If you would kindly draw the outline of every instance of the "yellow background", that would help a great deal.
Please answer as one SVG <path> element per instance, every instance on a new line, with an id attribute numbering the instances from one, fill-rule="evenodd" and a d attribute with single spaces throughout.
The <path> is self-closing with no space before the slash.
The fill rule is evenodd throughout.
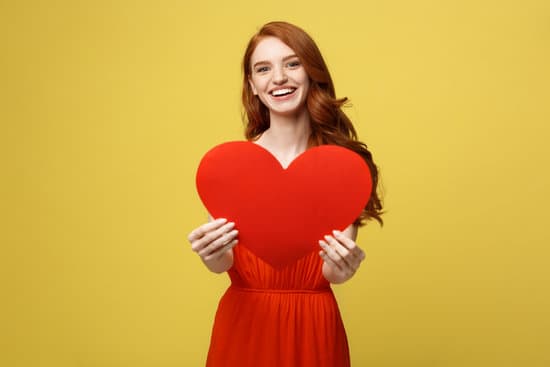
<path id="1" fill-rule="evenodd" d="M 346 109 L 380 166 L 387 213 L 383 230 L 374 225 L 360 231 L 358 242 L 368 253 L 367 263 L 350 283 L 335 287 L 349 336 L 354 366 L 550 366 L 549 226 L 550 40 L 550 1 L 471 1 L 315 1 L 3 1 L 0 5 L 1 65 L 2 239 L 1 366 L 33 366 L 203 366 L 214 313 L 228 279 L 208 272 L 186 242 L 187 233 L 207 219 L 194 188 L 195 167 L 203 154 L 216 143 L 243 138 L 240 116 L 240 62 L 247 40 L 264 22 L 283 19 L 301 25 L 314 37 L 328 62 L 339 96 L 348 96 L 354 105 Z"/>

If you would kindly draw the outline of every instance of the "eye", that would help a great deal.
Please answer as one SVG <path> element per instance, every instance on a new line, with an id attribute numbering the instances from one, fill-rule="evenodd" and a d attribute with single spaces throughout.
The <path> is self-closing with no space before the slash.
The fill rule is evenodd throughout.
<path id="1" fill-rule="evenodd" d="M 292 61 L 291 61 L 286 65 L 291 68 L 295 68 L 301 65 L 299 60 L 294 60 Z"/>
<path id="2" fill-rule="evenodd" d="M 266 66 L 261 66 L 256 68 L 256 72 L 259 73 L 267 72 L 270 69 Z"/>

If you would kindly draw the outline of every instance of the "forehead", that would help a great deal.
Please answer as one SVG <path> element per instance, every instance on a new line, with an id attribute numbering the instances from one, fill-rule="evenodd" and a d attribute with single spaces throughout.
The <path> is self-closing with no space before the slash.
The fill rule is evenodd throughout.
<path id="1" fill-rule="evenodd" d="M 278 38 L 269 36 L 262 39 L 259 42 L 252 54 L 250 62 L 253 64 L 259 61 L 275 61 L 291 55 L 295 54 L 294 50 L 293 50 L 279 39 Z"/>

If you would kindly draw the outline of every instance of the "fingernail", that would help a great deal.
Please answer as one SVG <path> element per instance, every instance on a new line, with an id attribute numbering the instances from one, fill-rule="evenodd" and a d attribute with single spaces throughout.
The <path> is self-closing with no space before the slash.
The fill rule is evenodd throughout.
<path id="1" fill-rule="evenodd" d="M 230 228 L 234 227 L 235 223 L 233 222 L 229 222 L 228 225 L 229 229 Z"/>
<path id="2" fill-rule="evenodd" d="M 226 222 L 228 220 L 225 218 L 218 218 L 217 220 L 216 218 L 216 223 L 217 223 L 221 224 Z"/>
<path id="3" fill-rule="evenodd" d="M 337 230 L 333 230 L 333 234 L 337 236 L 343 234 L 341 232 Z"/>

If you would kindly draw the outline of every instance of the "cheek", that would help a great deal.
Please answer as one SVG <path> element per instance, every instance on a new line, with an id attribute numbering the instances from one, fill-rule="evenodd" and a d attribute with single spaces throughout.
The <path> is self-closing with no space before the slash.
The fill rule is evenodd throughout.
<path id="1" fill-rule="evenodd" d="M 308 77 L 306 77 L 301 83 L 303 87 L 305 93 L 303 94 L 307 95 L 309 91 L 310 86 L 310 82 Z"/>
<path id="2" fill-rule="evenodd" d="M 272 104 L 272 102 L 268 99 L 269 97 L 261 93 L 257 95 L 260 101 L 263 106 L 269 109 Z"/>
<path id="3" fill-rule="evenodd" d="M 308 88 L 310 83 L 309 84 L 309 79 L 308 75 L 304 73 L 300 73 L 298 77 L 298 81 L 307 89 Z"/>
<path id="4" fill-rule="evenodd" d="M 253 91 L 260 92 L 262 89 L 264 84 L 265 84 L 264 80 L 260 77 L 256 76 L 257 77 L 252 77 L 249 79 L 249 83 Z"/>

